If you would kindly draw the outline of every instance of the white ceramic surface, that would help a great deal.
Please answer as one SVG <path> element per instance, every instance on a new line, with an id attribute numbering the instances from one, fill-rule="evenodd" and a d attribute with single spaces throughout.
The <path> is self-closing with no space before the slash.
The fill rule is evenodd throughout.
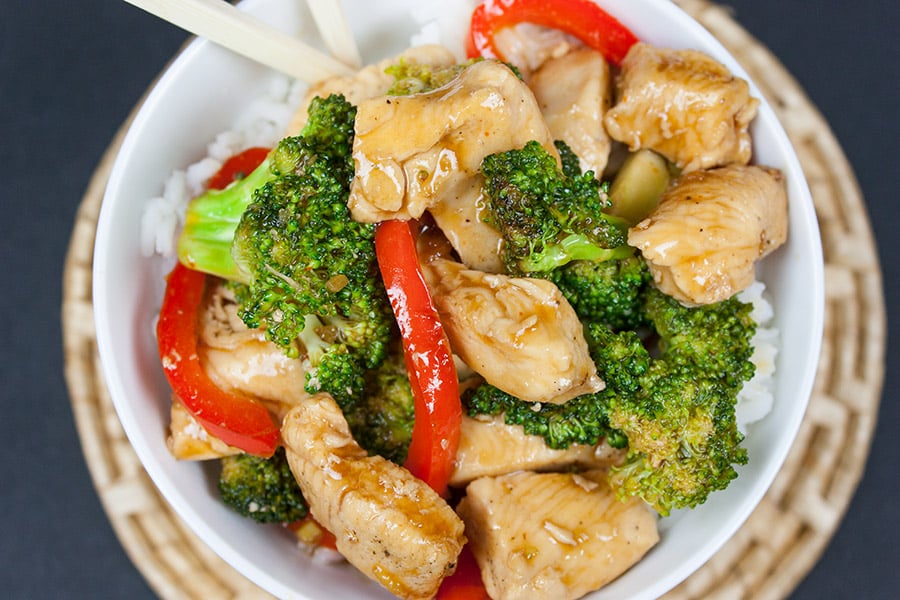
<path id="1" fill-rule="evenodd" d="M 211 548 L 254 582 L 280 598 L 338 599 L 386 598 L 390 595 L 348 567 L 315 565 L 278 526 L 260 526 L 231 512 L 218 501 L 208 470 L 199 464 L 174 462 L 165 445 L 170 394 L 158 362 L 152 330 L 163 287 L 161 263 L 142 256 L 139 245 L 140 218 L 146 200 L 159 194 L 168 174 L 201 158 L 208 142 L 219 132 L 229 129 L 239 110 L 267 89 L 272 73 L 205 41 L 195 41 L 179 56 L 154 87 L 133 122 L 113 168 L 100 215 L 95 248 L 93 293 L 98 345 L 109 390 L 126 433 L 145 469 L 173 508 Z M 765 420 L 753 426 L 746 441 L 751 460 L 727 491 L 716 493 L 699 509 L 677 513 L 661 522 L 662 541 L 638 565 L 606 588 L 590 596 L 594 600 L 618 598 L 649 599 L 665 593 L 703 564 L 740 526 L 765 493 L 781 465 L 802 419 L 816 371 L 823 320 L 823 271 L 820 241 L 813 206 L 797 159 L 770 106 L 764 102 L 752 127 L 755 161 L 782 169 L 787 174 L 791 220 L 789 242 L 766 261 L 760 273 L 772 297 L 783 340 L 778 357 L 774 410 Z M 667 0 L 598 0 L 598 4 L 616 16 L 642 39 L 660 46 L 696 48 L 717 57 L 739 76 L 749 77 L 710 34 Z M 418 27 L 409 11 L 424 4 L 421 0 L 343 0 L 365 60 L 371 62 L 402 50 Z M 299 2 L 292 0 L 246 0 L 241 7 L 303 39 L 316 40 L 315 28 Z"/>

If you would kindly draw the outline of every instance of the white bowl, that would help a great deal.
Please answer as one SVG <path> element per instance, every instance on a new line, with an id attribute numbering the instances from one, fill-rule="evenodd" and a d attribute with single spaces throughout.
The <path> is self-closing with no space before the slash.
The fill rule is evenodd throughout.
<path id="1" fill-rule="evenodd" d="M 203 157 L 206 146 L 218 132 L 230 129 L 239 110 L 265 91 L 274 74 L 200 39 L 190 44 L 166 71 L 146 99 L 125 138 L 111 174 L 98 223 L 94 262 L 94 304 L 98 344 L 108 387 L 126 433 L 144 467 L 170 505 L 209 547 L 259 586 L 282 598 L 329 598 L 389 597 L 385 591 L 346 566 L 315 564 L 278 526 L 262 526 L 236 515 L 219 502 L 207 468 L 200 464 L 175 462 L 165 445 L 170 395 L 156 353 L 153 326 L 163 289 L 160 262 L 142 255 L 138 240 L 144 201 L 158 195 L 169 174 Z M 773 411 L 750 430 L 746 443 L 751 460 L 728 490 L 715 494 L 700 508 L 675 514 L 661 521 L 661 542 L 632 570 L 590 598 L 655 598 L 679 583 L 704 563 L 736 531 L 762 498 L 780 467 L 800 425 L 811 390 L 819 354 L 824 305 L 823 260 L 813 205 L 797 158 L 771 107 L 763 101 L 752 127 L 755 162 L 780 168 L 787 176 L 790 207 L 790 234 L 787 244 L 764 262 L 760 272 L 771 296 L 781 337 Z M 750 80 L 741 67 L 709 33 L 668 0 L 601 0 L 597 3 L 616 16 L 641 39 L 660 46 L 696 48 L 717 57 L 737 75 Z M 409 14 L 422 0 L 344 0 L 350 20 L 367 63 L 405 49 L 418 26 Z M 242 8 L 304 39 L 315 39 L 314 27 L 297 0 L 246 0 Z M 750 82 L 755 97 L 762 96 Z"/>

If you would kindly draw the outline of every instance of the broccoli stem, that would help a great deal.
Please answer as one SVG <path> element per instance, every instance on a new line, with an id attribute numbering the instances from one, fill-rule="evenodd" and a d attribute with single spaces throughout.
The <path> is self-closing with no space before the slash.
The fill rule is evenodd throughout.
<path id="1" fill-rule="evenodd" d="M 609 249 L 600 247 L 583 234 L 570 234 L 553 245 L 547 245 L 541 252 L 532 254 L 520 261 L 521 268 L 526 273 L 551 271 L 574 260 L 601 261 L 624 259 L 632 255 L 634 250 L 632 247 L 625 245 Z"/>
<path id="2" fill-rule="evenodd" d="M 221 190 L 212 189 L 192 200 L 186 211 L 184 227 L 178 241 L 178 258 L 185 266 L 231 281 L 247 284 L 251 283 L 251 276 L 238 266 L 233 257 L 232 250 L 235 232 L 243 214 L 252 201 L 255 190 L 274 178 L 271 171 L 272 153 L 255 169 L 242 179 Z"/>

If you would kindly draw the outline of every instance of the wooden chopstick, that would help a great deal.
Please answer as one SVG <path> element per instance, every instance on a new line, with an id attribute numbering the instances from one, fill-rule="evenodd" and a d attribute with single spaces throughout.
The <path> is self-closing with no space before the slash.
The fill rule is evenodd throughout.
<path id="1" fill-rule="evenodd" d="M 319 51 L 295 38 L 276 29 L 222 0 L 124 0 L 191 33 L 208 39 L 241 55 L 295 78 L 312 83 L 337 75 L 353 75 L 354 69 L 340 61 Z"/>
<path id="2" fill-rule="evenodd" d="M 331 54 L 346 64 L 357 69 L 361 66 L 361 58 L 352 32 L 346 19 L 341 0 L 307 0 L 311 13 L 324 42 Z"/>

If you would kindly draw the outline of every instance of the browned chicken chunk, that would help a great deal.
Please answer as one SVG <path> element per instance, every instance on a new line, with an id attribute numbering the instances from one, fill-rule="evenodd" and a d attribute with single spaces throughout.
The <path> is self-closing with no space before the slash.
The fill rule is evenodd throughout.
<path id="1" fill-rule="evenodd" d="M 496 417 L 485 420 L 463 416 L 459 447 L 457 451 L 454 468 L 450 481 L 450 486 L 461 486 L 481 477 L 503 475 L 521 470 L 538 471 L 562 470 L 574 465 L 586 469 L 602 469 L 622 462 L 626 451 L 615 449 L 603 442 L 595 446 L 574 444 L 565 449 L 553 449 L 548 447 L 543 437 L 526 434 L 521 426 L 504 424 L 502 417 Z"/>
<path id="2" fill-rule="evenodd" d="M 242 450 L 228 445 L 206 431 L 177 398 L 173 395 L 170 413 L 169 435 L 166 440 L 168 450 L 177 460 L 209 460 L 242 453 Z"/>
<path id="3" fill-rule="evenodd" d="M 612 93 L 611 71 L 601 53 L 586 48 L 575 50 L 557 58 L 548 59 L 533 75 L 530 84 L 554 139 L 564 141 L 580 159 L 582 171 L 592 170 L 598 178 L 602 175 L 608 161 L 611 147 L 611 141 L 603 126 L 603 118 L 610 106 Z"/>
<path id="4" fill-rule="evenodd" d="M 631 48 L 622 64 L 622 70 L 617 82 L 617 102 L 604 118 L 606 129 L 611 137 L 628 145 L 631 150 L 648 148 L 657 152 L 686 171 L 735 163 L 747 164 L 751 156 L 751 140 L 747 127 L 756 114 L 759 101 L 751 96 L 747 82 L 732 75 L 725 66 L 703 53 L 692 50 L 661 49 L 639 42 Z"/>
<path id="5" fill-rule="evenodd" d="M 401 467 L 379 456 L 369 456 L 353 439 L 341 410 L 328 394 L 319 394 L 295 407 L 285 416 L 282 433 L 290 466 L 316 521 L 335 535 L 337 549 L 353 566 L 400 598 L 413 599 L 433 598 L 443 579 L 455 570 L 457 558 L 465 540 L 463 523 L 450 506 L 433 490 Z"/>
<path id="6" fill-rule="evenodd" d="M 783 244 L 787 236 L 787 197 L 782 175 L 778 171 L 754 166 L 734 165 L 706 171 L 697 171 L 681 176 L 662 197 L 655 211 L 629 231 L 628 243 L 641 250 L 660 290 L 688 305 L 710 304 L 726 299 L 750 285 L 755 277 L 755 262 Z"/>
<path id="7" fill-rule="evenodd" d="M 304 389 L 306 371 L 302 360 L 288 358 L 283 351 L 265 338 L 264 330 L 247 328 L 237 313 L 237 305 L 232 292 L 224 285 L 220 284 L 211 287 L 200 315 L 198 332 L 198 355 L 205 372 L 221 388 L 244 394 L 259 400 L 279 419 L 293 406 L 309 396 Z M 173 399 L 167 442 L 167 446 L 174 457 L 181 460 L 207 460 L 241 452 L 208 433 L 177 399 Z"/>
<path id="8" fill-rule="evenodd" d="M 460 263 L 444 259 L 436 259 L 425 265 L 423 269 L 453 352 L 489 383 L 523 400 L 560 404 L 576 396 L 601 390 L 603 386 L 589 353 L 582 325 L 572 307 L 553 283 L 543 279 L 515 278 L 468 269 Z"/>
<path id="9" fill-rule="evenodd" d="M 379 97 L 361 102 L 358 106 L 353 154 L 357 172 L 352 182 L 348 204 L 355 219 L 364 222 L 418 218 L 428 209 L 465 263 L 480 270 L 496 272 L 503 268 L 499 259 L 500 234 L 480 219 L 483 180 L 480 170 L 482 159 L 490 154 L 524 146 L 528 141 L 537 140 L 556 157 L 553 140 L 530 89 L 505 65 L 488 60 L 474 63 L 447 85 L 430 92 L 398 97 Z"/>
<path id="10" fill-rule="evenodd" d="M 502 27 L 495 32 L 494 43 L 506 62 L 515 65 L 526 81 L 530 80 L 532 73 L 541 67 L 547 60 L 565 55 L 574 48 L 584 46 L 578 39 L 557 29 L 542 26 L 527 22 L 522 22 L 506 27 Z"/>
<path id="11" fill-rule="evenodd" d="M 435 45 L 425 45 L 407 49 L 395 57 L 388 58 L 363 68 L 351 76 L 330 78 L 312 85 L 302 103 L 288 126 L 287 135 L 297 135 L 307 122 L 309 105 L 313 97 L 326 97 L 332 94 L 342 94 L 352 105 L 357 105 L 364 100 L 385 94 L 394 82 L 394 77 L 385 72 L 387 68 L 402 61 L 412 64 L 425 64 L 437 67 L 454 65 L 457 60 L 452 52 L 441 46 Z"/>
<path id="12" fill-rule="evenodd" d="M 250 395 L 261 400 L 280 417 L 290 408 L 309 396 L 304 390 L 306 371 L 302 360 L 289 358 L 282 349 L 266 339 L 263 329 L 248 329 L 237 313 L 237 304 L 231 291 L 223 284 L 213 288 L 200 319 L 198 350 L 201 362 L 211 378 L 221 387 Z"/>
<path id="13" fill-rule="evenodd" d="M 466 533 L 479 566 L 486 589 L 493 600 L 548 598 L 556 600 L 576 599 L 612 581 L 641 559 L 659 540 L 656 517 L 641 500 L 620 501 L 609 487 L 604 472 L 591 472 L 583 474 L 521 472 L 495 478 L 482 478 L 472 482 L 458 508 L 466 524 Z"/>

